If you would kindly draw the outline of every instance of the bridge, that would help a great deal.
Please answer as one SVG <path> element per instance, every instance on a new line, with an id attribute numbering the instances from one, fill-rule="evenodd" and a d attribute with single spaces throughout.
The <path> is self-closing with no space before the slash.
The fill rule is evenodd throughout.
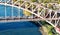
<path id="1" fill-rule="evenodd" d="M 6 16 L 6 9 L 5 12 L 5 17 L 3 19 L 1 16 L 0 21 L 1 22 L 9 22 L 22 21 L 38 21 L 43 20 L 47 22 L 53 26 L 53 27 L 57 27 L 55 26 L 59 25 L 60 21 L 60 8 L 58 9 L 57 10 L 53 10 L 48 8 L 44 6 L 43 7 L 43 3 L 37 4 L 39 3 L 34 3 L 27 1 L 22 1 L 21 4 L 19 0 L 18 0 L 14 2 L 10 0 L 8 1 L 2 2 L 2 0 L 0 0 L 0 5 L 11 6 L 12 8 L 13 9 L 13 7 L 17 7 L 16 8 L 24 10 L 24 11 L 22 12 L 27 11 L 32 14 L 33 17 L 31 18 L 29 15 L 28 17 L 26 16 L 20 17 L 19 15 L 17 16 L 13 16 L 13 10 L 12 11 L 12 16 L 10 17 Z M 48 3 L 51 4 L 58 8 L 59 7 L 60 7 L 60 5 L 60 4 L 54 3 Z M 19 11 L 18 14 L 20 14 Z M 59 32 L 60 33 L 59 31 L 56 32 Z M 35 6 L 35 7 L 34 8 L 34 6 Z M 5 6 L 5 8 L 6 8 L 6 7 Z M 41 10 L 42 9 L 44 10 Z M 25 19 L 25 17 L 26 17 L 26 18 Z"/>

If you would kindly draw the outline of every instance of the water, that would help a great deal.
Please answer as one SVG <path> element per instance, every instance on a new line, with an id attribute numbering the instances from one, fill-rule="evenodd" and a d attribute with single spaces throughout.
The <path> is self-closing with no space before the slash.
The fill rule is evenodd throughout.
<path id="1" fill-rule="evenodd" d="M 27 22 L 21 21 L 23 22 L 10 22 L 4 23 L 0 23 L 0 35 L 41 35 L 41 32 L 39 32 L 39 28 L 38 25 L 37 27 L 35 23 L 31 22 Z M 11 15 L 12 9 L 12 7 L 8 6 L 0 5 L 0 17 L 5 17 L 5 6 L 6 8 L 7 6 L 6 11 L 7 16 L 13 16 Z M 20 12 L 20 16 L 23 16 L 23 10 L 20 9 L 20 11 L 16 8 L 14 6 L 13 10 L 14 16 L 15 16 L 19 15 L 16 13 Z"/>
<path id="2" fill-rule="evenodd" d="M 5 2 L 11 1 L 9 0 L 0 0 L 0 1 Z"/>
<path id="3" fill-rule="evenodd" d="M 23 14 L 23 10 L 21 9 L 20 9 L 13 7 L 13 10 L 11 6 L 8 6 L 0 5 L 0 17 L 5 17 L 5 10 L 6 12 L 6 16 L 9 17 L 7 16 L 11 17 L 12 15 L 12 10 L 13 12 L 13 16 L 19 16 L 20 15 L 22 18 Z M 6 10 L 5 8 L 6 6 Z M 19 13 L 20 13 L 20 14 L 19 14 Z"/>
<path id="4" fill-rule="evenodd" d="M 32 22 L 12 22 L 8 23 L 0 23 L 0 35 L 41 35 L 41 33 L 39 31 L 38 27 Z"/>

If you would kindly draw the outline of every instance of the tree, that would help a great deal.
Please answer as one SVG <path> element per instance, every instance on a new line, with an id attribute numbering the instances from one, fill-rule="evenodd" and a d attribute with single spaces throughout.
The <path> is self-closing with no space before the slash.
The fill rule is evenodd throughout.
<path id="1" fill-rule="evenodd" d="M 25 5 L 27 7 L 29 7 L 30 3 L 28 2 L 26 2 Z"/>
<path id="2" fill-rule="evenodd" d="M 31 0 L 31 2 L 37 2 L 37 0 Z"/>
<path id="3" fill-rule="evenodd" d="M 44 1 L 42 0 L 38 0 L 38 3 L 42 3 Z"/>
<path id="4" fill-rule="evenodd" d="M 60 4 L 60 0 L 58 0 L 58 4 Z"/>
<path id="5" fill-rule="evenodd" d="M 25 10 L 24 10 L 23 14 L 26 16 L 30 16 L 33 15 L 29 12 Z"/>
<path id="6" fill-rule="evenodd" d="M 19 1 L 21 5 L 24 1 L 20 0 L 21 1 Z"/>
<path id="7" fill-rule="evenodd" d="M 48 5 L 47 4 L 48 8 L 53 9 L 53 5 L 49 4 Z"/>
<path id="8" fill-rule="evenodd" d="M 32 5 L 32 8 L 35 9 L 36 7 L 36 5 Z"/>
<path id="9" fill-rule="evenodd" d="M 42 2 L 47 3 L 51 2 L 49 1 L 51 0 L 45 0 Z"/>
<path id="10" fill-rule="evenodd" d="M 13 0 L 13 2 L 16 2 L 18 0 Z"/>

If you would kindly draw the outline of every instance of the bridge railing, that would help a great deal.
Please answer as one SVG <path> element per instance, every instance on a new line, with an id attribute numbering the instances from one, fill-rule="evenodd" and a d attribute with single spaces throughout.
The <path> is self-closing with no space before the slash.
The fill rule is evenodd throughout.
<path id="1" fill-rule="evenodd" d="M 27 1 L 20 1 L 18 0 L 16 2 L 12 1 L 11 3 L 8 3 L 9 4 L 12 5 L 12 18 L 13 18 L 13 8 L 14 6 L 17 6 L 18 8 L 25 10 L 31 13 L 32 13 L 33 16 L 33 19 L 36 16 L 40 17 L 42 19 L 46 20 L 49 23 L 51 24 L 52 23 L 53 25 L 57 25 L 59 22 L 60 21 L 60 13 L 59 13 L 60 10 L 59 10 L 59 4 L 56 4 L 54 3 L 52 4 L 52 3 L 48 3 L 54 6 L 57 7 L 57 10 L 53 10 L 53 9 L 48 8 L 48 6 L 46 7 L 43 5 L 43 3 L 39 4 L 38 3 L 31 3 L 31 2 L 27 2 Z M 5 11 L 5 16 L 8 17 L 6 16 L 6 11 Z M 18 12 L 18 14 L 21 14 Z M 11 1 L 9 0 L 8 2 Z M 49 21 L 48 19 L 50 19 Z M 5 3 L 6 4 L 6 3 Z M 48 5 L 48 4 L 47 4 Z M 5 7 L 6 8 L 6 7 Z M 20 11 L 20 10 L 19 10 Z M 47 19 L 48 18 L 48 19 Z"/>
<path id="2" fill-rule="evenodd" d="M 44 20 L 53 26 L 53 27 L 60 26 L 59 22 L 60 23 L 60 5 L 55 3 L 49 3 L 47 5 L 49 4 L 49 5 L 53 5 L 53 7 L 49 8 L 49 6 L 44 6 L 44 3 L 38 4 L 38 3 L 33 3 L 28 1 L 20 1 L 18 0 L 14 2 L 14 1 L 11 1 L 9 0 L 9 1 L 7 1 L 5 0 L 5 2 L 2 2 L 2 0 L 0 0 L 0 4 L 1 4 L 1 2 L 3 3 L 3 5 L 5 5 L 5 19 L 7 17 L 7 12 L 6 12 L 7 10 L 6 9 L 7 7 L 6 7 L 8 5 L 8 6 L 11 6 L 11 9 L 12 9 L 11 11 L 11 17 L 10 18 L 12 17 L 12 18 L 18 18 L 19 17 L 20 18 L 20 15 L 21 13 L 20 13 L 21 11 L 19 10 L 20 12 L 18 12 L 18 15 L 17 15 L 18 17 L 16 17 L 16 16 L 14 17 L 14 14 L 15 13 L 13 9 L 14 9 L 14 7 L 17 7 L 18 9 L 23 9 L 23 12 L 25 12 L 26 13 L 25 11 L 29 12 L 29 13 L 32 13 L 32 17 L 34 17 L 32 19 L 36 17 L 40 18 L 40 19 Z M 30 17 L 30 16 L 27 16 L 27 17 Z M 55 9 L 55 7 L 57 8 Z M 53 8 L 52 10 L 51 8 Z M 29 18 L 26 18 L 29 19 Z M 27 14 L 29 14 L 27 13 Z M 26 14 L 25 15 L 26 16 Z M 25 18 L 25 17 L 24 18 Z"/>
<path id="3" fill-rule="evenodd" d="M 59 8 L 60 10 L 59 6 L 60 8 L 59 4 L 52 3 L 54 4 L 50 3 L 48 4 L 52 4 L 52 5 L 57 7 L 57 9 L 56 10 L 47 8 L 45 6 L 41 6 L 41 4 L 28 2 L 29 3 L 28 7 L 26 4 L 27 2 L 26 1 L 21 4 L 20 5 L 21 7 L 25 9 L 30 11 L 31 12 L 36 14 L 34 15 L 36 15 L 42 19 L 43 19 L 50 24 L 55 27 L 58 25 L 60 26 L 59 24 L 60 22 L 60 15 L 59 10 L 60 12 Z M 45 19 L 47 18 L 51 19 L 49 20 Z M 34 9 L 33 6 L 33 5 L 35 5 Z M 39 10 L 42 9 L 41 11 Z"/>

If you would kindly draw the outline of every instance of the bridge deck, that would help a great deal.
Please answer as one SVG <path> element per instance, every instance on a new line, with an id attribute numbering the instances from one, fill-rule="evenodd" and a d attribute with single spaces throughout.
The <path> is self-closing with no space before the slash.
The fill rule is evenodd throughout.
<path id="1" fill-rule="evenodd" d="M 36 16 L 41 18 L 35 18 L 33 19 L 33 18 L 20 18 L 19 17 L 17 18 L 15 17 L 15 18 L 13 18 L 13 10 L 12 10 L 12 18 L 9 17 L 9 18 L 2 18 L 2 19 L 0 19 L 0 22 L 3 22 L 4 23 L 4 22 L 16 22 L 17 21 L 18 22 L 18 21 L 40 21 L 40 20 L 44 20 L 53 26 L 53 27 L 56 27 L 59 23 L 60 22 L 60 13 L 59 12 L 60 10 L 54 10 L 47 7 L 46 7 L 42 5 L 41 7 L 41 4 L 38 4 L 38 3 L 32 3 L 28 1 L 29 5 L 27 8 L 26 3 L 27 1 L 24 0 L 24 2 L 22 4 L 19 3 L 18 5 L 17 2 L 19 2 L 19 0 L 16 1 L 16 2 L 13 3 L 12 1 L 11 3 L 3 2 L 0 1 L 0 5 L 5 5 L 5 6 L 12 6 L 12 7 L 15 7 L 19 9 L 22 9 L 28 11 L 30 13 L 34 14 Z M 55 3 L 52 4 L 52 3 L 51 4 L 53 5 L 53 7 L 55 6 L 56 7 L 57 6 L 60 9 L 59 5 L 60 6 L 60 4 L 57 4 L 55 5 Z M 40 12 L 40 9 L 42 8 L 44 10 Z M 33 9 L 34 6 L 33 5 L 35 5 L 37 7 Z M 8 17 L 6 16 L 6 11 L 5 11 L 5 17 Z M 48 15 L 48 18 L 46 18 L 47 15 Z M 45 12 L 45 10 L 47 11 Z M 60 31 L 58 33 L 60 33 Z M 31 8 L 29 9 L 29 8 Z M 55 20 L 53 21 L 53 20 Z M 54 5 L 53 4 L 54 4 Z M 12 8 L 13 9 L 13 8 Z M 32 10 L 31 9 L 32 9 Z M 46 14 L 46 15 L 45 14 Z M 58 15 L 59 14 L 59 15 Z M 52 15 L 52 16 L 51 16 Z M 58 16 L 58 17 L 57 17 Z M 45 17 L 45 18 L 44 18 Z M 54 23 L 53 23 L 54 22 Z"/>
<path id="2" fill-rule="evenodd" d="M 11 22 L 22 21 L 38 21 L 43 20 L 45 19 L 37 18 L 8 18 L 6 19 L 0 19 L 0 22 Z M 46 18 L 46 20 L 56 20 L 60 18 L 51 18 L 53 19 L 49 18 Z"/>

